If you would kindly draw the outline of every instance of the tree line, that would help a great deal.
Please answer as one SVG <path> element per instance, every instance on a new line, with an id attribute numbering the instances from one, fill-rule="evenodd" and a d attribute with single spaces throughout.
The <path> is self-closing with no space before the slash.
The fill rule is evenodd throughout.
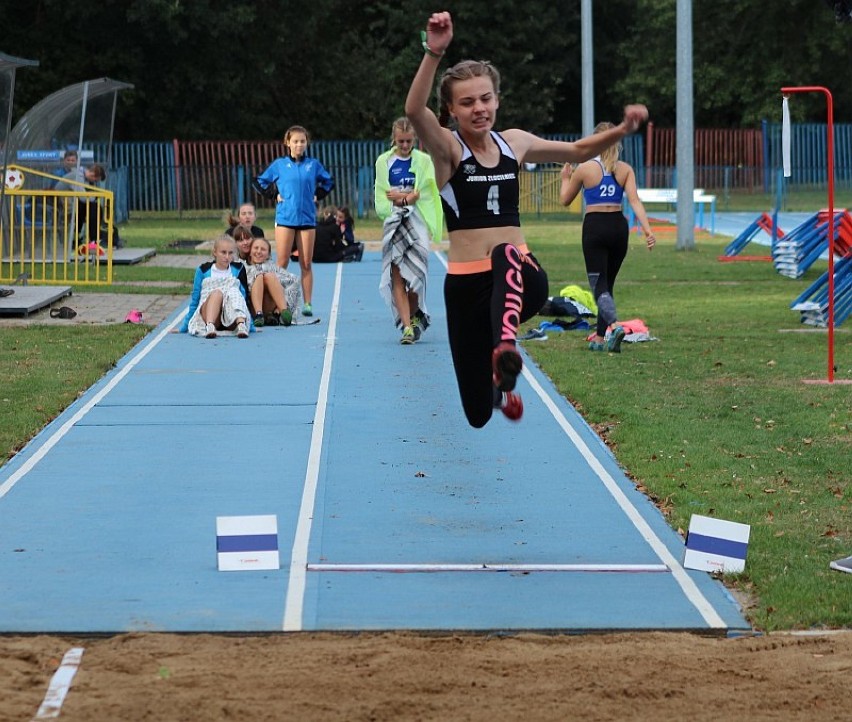
<path id="1" fill-rule="evenodd" d="M 406 91 L 422 55 L 419 34 L 430 11 L 448 8 L 455 19 L 455 37 L 445 64 L 470 57 L 491 60 L 504 75 L 498 127 L 520 127 L 539 133 L 575 133 L 581 130 L 581 87 L 580 0 L 451 0 L 432 8 L 417 0 L 316 0 L 295 2 L 291 0 L 36 0 L 0 0 L 0 53 L 39 61 L 40 67 L 18 70 L 13 121 L 46 95 L 73 83 L 104 77 L 132 83 L 135 89 L 120 93 L 115 136 L 118 140 L 215 139 L 277 139 L 290 124 L 304 124 L 317 139 L 369 139 L 387 136 L 393 119 L 401 115 Z M 839 25 L 823 0 L 787 0 L 778 4 L 757 0 L 693 0 L 694 126 L 713 128 L 755 127 L 761 119 L 780 120 L 780 87 L 787 85 L 824 85 L 833 92 L 837 122 L 852 120 L 852 85 L 846 81 L 852 66 L 852 25 Z M 619 121 L 624 103 L 645 102 L 658 127 L 673 127 L 676 121 L 676 0 L 601 0 L 593 3 L 595 119 Z M 823 121 L 826 115 L 823 97 L 798 96 L 791 105 L 793 121 Z"/>

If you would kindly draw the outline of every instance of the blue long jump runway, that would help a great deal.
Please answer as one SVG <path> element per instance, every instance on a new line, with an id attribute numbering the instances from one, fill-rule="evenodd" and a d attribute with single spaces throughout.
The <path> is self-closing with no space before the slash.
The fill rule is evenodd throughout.
<path id="1" fill-rule="evenodd" d="M 521 424 L 511 424 L 499 414 L 482 430 L 469 429 L 463 417 L 449 357 L 441 293 L 445 270 L 440 257 L 433 256 L 428 300 L 433 323 L 418 345 L 403 348 L 378 291 L 379 255 L 367 253 L 363 263 L 314 266 L 317 325 L 264 329 L 247 340 L 226 337 L 210 341 L 170 332 L 185 312 L 183 308 L 136 347 L 105 377 L 43 431 L 0 472 L 0 633 L 108 633 L 134 630 L 234 632 L 317 630 L 691 630 L 723 633 L 749 626 L 719 581 L 682 567 L 683 544 L 652 504 L 634 488 L 604 445 L 529 359 L 519 386 L 527 407 Z M 277 571 L 217 571 L 215 517 L 276 514 L 282 565 Z"/>

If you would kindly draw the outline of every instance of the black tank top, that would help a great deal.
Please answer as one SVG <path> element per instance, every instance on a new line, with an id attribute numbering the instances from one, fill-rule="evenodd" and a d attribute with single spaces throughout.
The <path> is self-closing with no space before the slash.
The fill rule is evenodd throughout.
<path id="1" fill-rule="evenodd" d="M 496 131 L 491 131 L 491 135 L 500 148 L 500 158 L 497 166 L 489 168 L 481 165 L 456 131 L 452 132 L 462 147 L 462 156 L 458 167 L 453 175 L 440 191 L 448 231 L 511 226 L 520 227 L 518 163 L 508 143 Z"/>

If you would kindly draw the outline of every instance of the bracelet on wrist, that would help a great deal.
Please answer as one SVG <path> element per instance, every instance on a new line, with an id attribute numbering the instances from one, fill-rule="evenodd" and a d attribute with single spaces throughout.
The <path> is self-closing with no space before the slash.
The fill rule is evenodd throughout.
<path id="1" fill-rule="evenodd" d="M 421 45 L 425 53 L 430 56 L 434 58 L 439 59 L 443 57 L 444 53 L 443 51 L 438 53 L 431 49 L 428 44 L 426 38 L 426 32 L 421 30 Z"/>

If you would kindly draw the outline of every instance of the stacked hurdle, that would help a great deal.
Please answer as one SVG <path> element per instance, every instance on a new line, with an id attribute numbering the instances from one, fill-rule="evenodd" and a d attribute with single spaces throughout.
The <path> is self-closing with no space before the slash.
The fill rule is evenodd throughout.
<path id="1" fill-rule="evenodd" d="M 772 247 L 776 244 L 777 240 L 785 236 L 784 231 L 777 227 L 775 219 L 764 212 L 727 246 L 723 256 L 718 257 L 720 261 L 730 261 L 740 254 L 747 244 L 751 242 L 760 231 L 766 232 L 772 239 Z M 740 257 L 744 260 L 772 260 L 771 256 L 758 256 L 756 257 Z"/>
<path id="2" fill-rule="evenodd" d="M 801 322 L 808 325 L 823 327 L 828 327 L 828 272 L 826 272 L 797 298 L 792 302 L 790 309 L 800 311 L 802 315 Z M 834 264 L 834 327 L 840 326 L 852 311 L 852 248 L 847 246 L 844 257 Z"/>
<path id="3" fill-rule="evenodd" d="M 799 278 L 828 250 L 829 217 L 827 211 L 820 211 L 776 242 L 772 249 L 773 264 L 778 273 L 790 278 Z M 835 211 L 834 226 L 834 244 L 836 254 L 846 256 L 852 246 L 852 216 L 845 210 Z"/>

